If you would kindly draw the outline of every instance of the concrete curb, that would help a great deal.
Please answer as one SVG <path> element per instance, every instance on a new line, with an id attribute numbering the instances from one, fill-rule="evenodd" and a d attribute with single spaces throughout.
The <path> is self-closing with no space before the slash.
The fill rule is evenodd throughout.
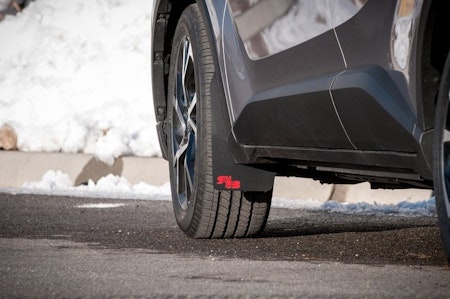
<path id="1" fill-rule="evenodd" d="M 0 154 L 0 163 L 1 167 L 0 176 L 0 187 L 6 187 L 19 188 L 26 182 L 41 180 L 43 175 L 49 170 L 59 170 L 69 175 L 69 176 L 76 186 L 91 179 L 95 181 L 109 174 L 113 174 L 127 178 L 133 185 L 142 182 L 154 185 L 161 185 L 169 181 L 169 177 L 166 163 L 163 159 L 157 158 L 127 157 L 123 157 L 116 159 L 114 165 L 110 166 L 95 159 L 94 155 L 82 154 L 52 153 L 35 153 L 12 151 L 2 151 Z"/>
<path id="2" fill-rule="evenodd" d="M 169 181 L 168 167 L 166 161 L 160 158 L 132 157 L 123 157 L 116 159 L 114 165 L 110 166 L 95 159 L 94 155 L 58 153 L 35 153 L 12 151 L 0 151 L 0 188 L 20 188 L 25 182 L 40 181 L 45 173 L 49 170 L 59 170 L 67 174 L 76 185 L 86 182 L 90 179 L 95 181 L 104 176 L 112 174 L 124 177 L 133 184 L 144 182 L 151 185 L 159 186 Z M 274 192 L 274 197 L 283 198 L 314 199 L 324 201 L 332 199 L 344 202 L 363 202 L 385 204 L 396 203 L 400 201 L 418 201 L 430 198 L 431 190 L 406 189 L 398 190 L 371 190 L 369 184 L 347 185 L 326 185 L 309 179 L 277 177 L 275 181 Z"/>

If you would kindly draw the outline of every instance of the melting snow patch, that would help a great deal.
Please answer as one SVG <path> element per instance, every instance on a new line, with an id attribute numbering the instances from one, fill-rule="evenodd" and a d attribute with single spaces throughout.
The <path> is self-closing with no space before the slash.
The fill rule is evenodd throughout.
<path id="1" fill-rule="evenodd" d="M 33 182 L 27 182 L 22 186 L 26 189 L 30 189 L 51 190 L 59 190 L 68 188 L 73 185 L 73 184 L 68 174 L 66 174 L 58 170 L 58 171 L 51 170 L 46 172 L 43 176 L 41 181 Z"/>
<path id="2" fill-rule="evenodd" d="M 48 194 L 67 196 L 106 198 L 111 198 L 151 200 L 170 200 L 170 184 L 168 183 L 161 186 L 154 186 L 141 182 L 134 185 L 129 182 L 126 178 L 117 176 L 111 174 L 98 180 L 96 184 L 93 180 L 89 180 L 87 185 L 74 186 L 68 175 L 59 171 L 50 170 L 43 175 L 42 181 L 28 182 L 24 184 L 22 189 L 11 191 L 14 193 L 25 193 Z"/>
<path id="3" fill-rule="evenodd" d="M 436 217 L 435 199 L 434 197 L 428 200 L 417 202 L 410 202 L 404 201 L 397 204 L 385 205 L 381 205 L 376 203 L 372 204 L 363 202 L 359 203 L 341 203 L 334 201 L 323 202 L 318 200 L 310 199 L 305 200 L 299 199 L 287 199 L 273 198 L 272 207 L 277 208 L 299 209 L 312 210 L 324 210 L 330 212 L 336 212 L 350 214 L 382 215 L 414 216 L 427 216 Z"/>
<path id="4" fill-rule="evenodd" d="M 392 215 L 425 216 L 436 216 L 435 199 L 434 197 L 428 200 L 417 202 L 410 202 L 404 201 L 394 205 L 380 205 L 376 203 L 372 204 L 366 203 L 340 203 L 333 201 L 325 202 L 321 208 L 331 212 L 337 212 L 351 214 Z"/>
<path id="5" fill-rule="evenodd" d="M 119 203 L 121 204 L 107 203 L 99 203 L 93 204 L 95 203 L 91 203 L 89 204 L 84 204 L 76 206 L 78 208 L 83 208 L 88 209 L 90 208 L 99 209 L 116 208 L 125 206 L 125 204 Z"/>
<path id="6" fill-rule="evenodd" d="M 299 209 L 320 209 L 323 204 L 323 202 L 318 200 L 312 199 L 297 199 L 277 198 L 273 198 L 272 202 L 271 207 L 278 208 Z"/>

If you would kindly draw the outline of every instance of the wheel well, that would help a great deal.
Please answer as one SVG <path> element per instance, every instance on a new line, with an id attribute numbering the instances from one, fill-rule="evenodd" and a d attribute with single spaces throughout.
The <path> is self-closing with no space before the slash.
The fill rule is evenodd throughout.
<path id="1" fill-rule="evenodd" d="M 172 41 L 179 18 L 186 7 L 196 2 L 194 0 L 186 1 L 166 0 L 162 0 L 155 9 L 154 19 L 155 25 L 153 40 L 153 50 L 152 54 L 153 62 L 153 76 L 154 98 L 156 116 L 158 121 L 164 121 L 167 114 L 167 100 L 166 100 L 168 76 L 169 72 L 171 48 L 172 48 Z"/>
<path id="2" fill-rule="evenodd" d="M 424 5 L 429 5 L 428 13 L 426 16 L 425 26 L 422 32 L 422 46 L 420 58 L 421 63 L 419 64 L 420 70 L 419 72 L 421 80 L 421 97 L 423 100 L 423 121 L 424 131 L 433 128 L 434 125 L 436 98 L 440 79 L 450 47 L 450 31 L 447 29 L 450 28 L 450 19 L 447 14 L 450 8 L 450 2 L 447 0 L 435 0 L 431 2 L 424 2 Z"/>

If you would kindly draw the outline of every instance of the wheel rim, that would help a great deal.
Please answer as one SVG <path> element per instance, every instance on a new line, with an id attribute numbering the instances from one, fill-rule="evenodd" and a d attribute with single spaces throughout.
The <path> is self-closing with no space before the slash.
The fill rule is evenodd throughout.
<path id="1" fill-rule="evenodd" d="M 450 194 L 450 121 L 448 112 L 450 99 L 450 89 L 445 100 L 446 102 L 446 106 L 444 111 L 446 111 L 446 115 L 444 117 L 444 122 L 442 140 L 443 139 L 441 153 L 442 151 L 441 159 L 442 171 L 441 176 L 444 182 L 443 183 L 445 195 L 444 198 L 443 203 L 447 212 L 450 212 L 450 203 L 448 194 Z"/>
<path id="2" fill-rule="evenodd" d="M 173 94 L 172 117 L 172 160 L 173 164 L 172 179 L 176 199 L 183 210 L 187 210 L 192 196 L 195 172 L 194 171 L 197 136 L 196 111 L 196 101 L 197 97 L 195 81 L 194 59 L 190 39 L 186 36 L 182 38 L 178 51 L 175 73 L 175 81 Z"/>

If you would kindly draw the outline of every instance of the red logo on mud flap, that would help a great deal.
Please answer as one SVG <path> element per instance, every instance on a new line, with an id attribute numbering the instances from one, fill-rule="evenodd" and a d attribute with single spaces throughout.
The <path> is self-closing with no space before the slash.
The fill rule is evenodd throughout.
<path id="1" fill-rule="evenodd" d="M 218 176 L 217 179 L 217 184 L 221 185 L 225 185 L 225 188 L 228 189 L 239 189 L 240 187 L 240 181 L 238 180 L 232 180 L 232 177 L 230 176 Z"/>

